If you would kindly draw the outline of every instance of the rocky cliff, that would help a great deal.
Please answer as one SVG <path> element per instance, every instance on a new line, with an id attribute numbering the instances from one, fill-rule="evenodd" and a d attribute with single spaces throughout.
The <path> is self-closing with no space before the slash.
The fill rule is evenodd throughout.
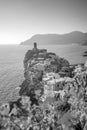
<path id="1" fill-rule="evenodd" d="M 47 52 L 47 50 L 45 49 L 38 49 L 36 43 L 34 43 L 34 47 L 32 50 L 28 50 L 26 54 L 25 53 L 24 64 L 24 75 L 25 79 L 21 85 L 20 86 L 20 91 L 19 93 L 20 97 L 17 101 L 4 104 L 0 107 L 0 130 L 73 130 L 86 130 L 87 128 L 87 69 L 86 64 L 82 66 L 83 65 L 79 65 L 71 66 L 68 61 L 64 59 L 59 57 L 55 54 L 51 52 Z"/>
<path id="2" fill-rule="evenodd" d="M 24 61 L 24 75 L 25 79 L 22 85 L 21 86 L 20 95 L 26 94 L 27 96 L 29 91 L 30 93 L 30 89 L 34 86 L 34 90 L 36 86 L 37 90 L 38 89 L 37 85 L 41 87 L 41 84 L 43 76 L 47 73 L 52 73 L 50 72 L 56 73 L 60 72 L 60 74 L 62 70 L 62 73 L 64 68 L 65 70 L 66 68 L 67 72 L 63 74 L 65 75 L 70 75 L 69 71 L 68 73 L 69 69 L 69 62 L 66 60 L 57 56 L 57 55 L 51 52 L 47 52 L 47 50 L 45 49 L 38 49 L 34 47 L 32 50 L 28 50 L 28 51 L 25 56 Z"/>

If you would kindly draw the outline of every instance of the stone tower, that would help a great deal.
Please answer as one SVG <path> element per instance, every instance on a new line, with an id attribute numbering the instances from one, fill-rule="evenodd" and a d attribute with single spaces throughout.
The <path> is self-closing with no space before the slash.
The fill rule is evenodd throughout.
<path id="1" fill-rule="evenodd" d="M 34 42 L 34 48 L 37 49 L 37 44 L 38 43 Z"/>
<path id="2" fill-rule="evenodd" d="M 38 49 L 37 48 L 37 44 L 38 43 L 34 42 L 34 46 L 33 51 L 37 51 Z"/>

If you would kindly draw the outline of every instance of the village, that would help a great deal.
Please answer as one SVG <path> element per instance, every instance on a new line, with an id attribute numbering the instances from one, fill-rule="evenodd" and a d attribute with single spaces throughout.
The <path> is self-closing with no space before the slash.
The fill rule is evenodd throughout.
<path id="1" fill-rule="evenodd" d="M 0 130 L 87 130 L 87 62 L 83 65 L 77 65 L 71 66 L 68 61 L 58 56 L 55 55 L 57 54 L 47 52 L 47 50 L 43 49 L 41 50 L 37 49 L 37 45 L 38 44 L 34 43 L 34 48 L 26 53 L 24 60 L 24 75 L 25 79 L 23 83 L 21 84 L 19 94 L 20 98 L 17 101 L 13 102 L 9 102 L 0 106 Z"/>

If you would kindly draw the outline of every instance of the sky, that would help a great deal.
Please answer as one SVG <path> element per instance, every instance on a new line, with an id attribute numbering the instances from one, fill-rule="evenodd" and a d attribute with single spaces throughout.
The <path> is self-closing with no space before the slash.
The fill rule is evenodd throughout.
<path id="1" fill-rule="evenodd" d="M 87 0 L 0 0 L 0 44 L 19 44 L 19 43 L 28 39 L 34 35 L 37 34 L 44 34 L 49 33 L 62 34 L 74 31 L 78 31 L 87 32 Z"/>

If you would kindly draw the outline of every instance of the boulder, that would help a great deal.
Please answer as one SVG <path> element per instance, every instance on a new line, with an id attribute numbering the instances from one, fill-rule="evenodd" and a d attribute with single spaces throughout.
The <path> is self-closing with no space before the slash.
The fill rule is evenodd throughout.
<path id="1" fill-rule="evenodd" d="M 0 107 L 0 114 L 4 116 L 6 115 L 7 116 L 10 110 L 10 106 L 9 103 L 6 103 L 1 106 Z"/>

